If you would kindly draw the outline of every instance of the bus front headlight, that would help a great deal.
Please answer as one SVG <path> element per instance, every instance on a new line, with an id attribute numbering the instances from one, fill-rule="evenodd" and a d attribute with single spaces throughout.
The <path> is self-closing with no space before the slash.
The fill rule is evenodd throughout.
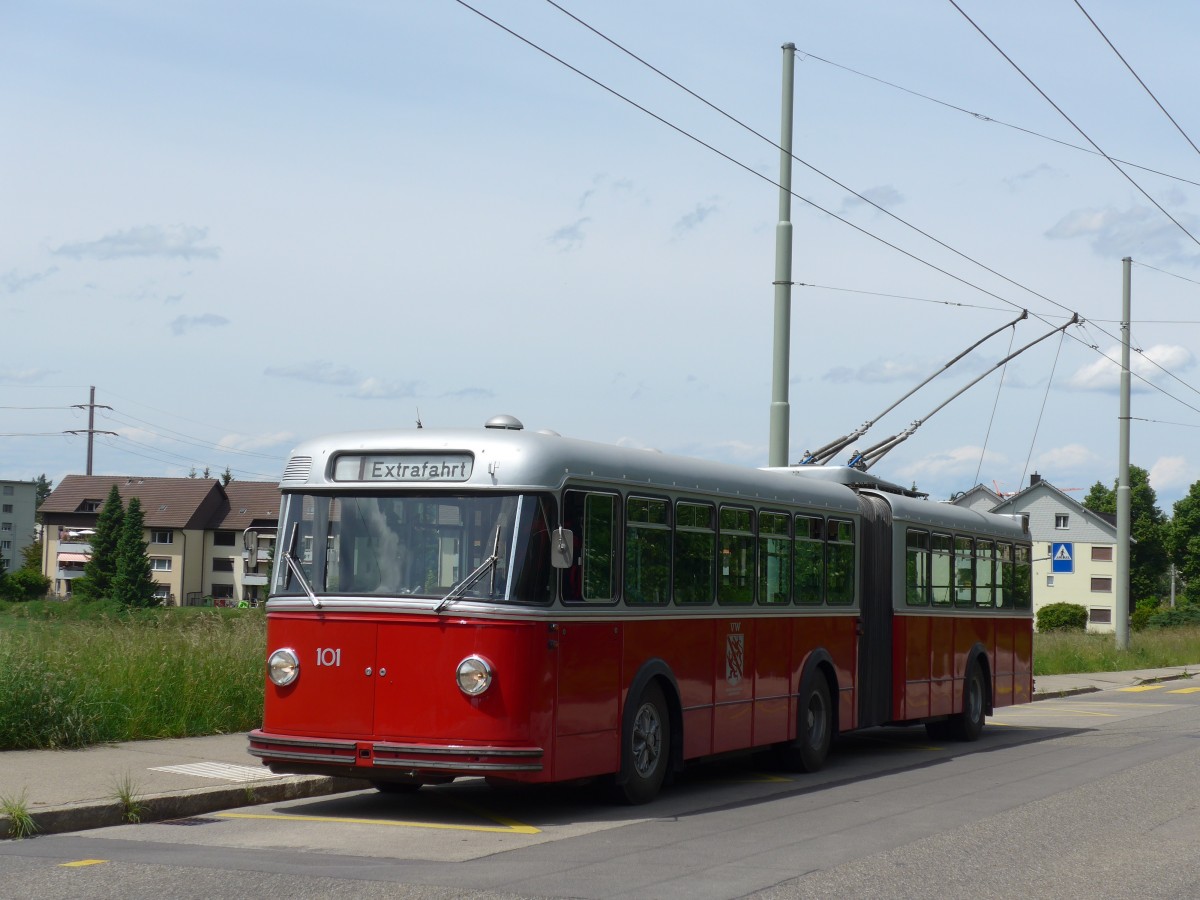
<path id="1" fill-rule="evenodd" d="M 274 651 L 269 657 L 267 663 L 268 677 L 273 684 L 282 687 L 292 683 L 298 678 L 300 662 L 296 654 L 292 649 L 284 648 Z"/>
<path id="2" fill-rule="evenodd" d="M 477 696 L 488 690 L 493 678 L 493 671 L 491 665 L 481 657 L 472 655 L 459 662 L 456 673 L 456 678 L 459 688 L 469 696 Z"/>

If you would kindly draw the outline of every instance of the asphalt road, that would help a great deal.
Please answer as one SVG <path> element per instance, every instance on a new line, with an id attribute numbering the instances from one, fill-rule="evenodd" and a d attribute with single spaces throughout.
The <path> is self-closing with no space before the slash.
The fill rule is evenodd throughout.
<path id="1" fill-rule="evenodd" d="M 1197 898 L 1200 886 L 1200 688 L 1172 683 L 1046 701 L 1001 711 L 975 745 L 930 744 L 922 729 L 874 729 L 839 743 L 826 769 L 813 777 L 781 773 L 764 760 L 744 758 L 691 771 L 647 807 L 614 807 L 588 788 L 496 791 L 472 780 L 400 797 L 361 792 L 236 809 L 180 821 L 115 827 L 0 844 L 0 897 L 76 898 L 351 897 L 687 898 L 980 898 Z"/>

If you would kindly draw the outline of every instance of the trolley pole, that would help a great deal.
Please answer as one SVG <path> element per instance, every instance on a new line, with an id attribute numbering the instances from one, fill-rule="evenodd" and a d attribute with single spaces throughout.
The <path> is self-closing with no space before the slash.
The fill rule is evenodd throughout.
<path id="1" fill-rule="evenodd" d="M 1129 649 L 1131 523 L 1131 490 L 1129 474 L 1130 440 L 1130 335 L 1131 313 L 1131 257 L 1124 257 L 1123 262 L 1122 294 L 1120 402 L 1119 421 L 1119 466 L 1116 496 L 1117 526 L 1115 605 L 1115 645 L 1118 650 Z"/>
<path id="2" fill-rule="evenodd" d="M 776 256 L 774 290 L 774 320 L 772 386 L 772 397 L 770 410 L 769 465 L 773 467 L 786 466 L 789 446 L 790 408 L 788 399 L 790 367 L 790 320 L 792 276 L 791 174 L 792 154 L 794 63 L 796 46 L 790 42 L 782 45 L 783 54 L 779 219 L 776 230 Z"/>

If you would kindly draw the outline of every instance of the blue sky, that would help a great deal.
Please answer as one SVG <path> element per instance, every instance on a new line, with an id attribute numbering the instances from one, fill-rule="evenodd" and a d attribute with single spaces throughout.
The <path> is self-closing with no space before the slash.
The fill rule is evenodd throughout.
<path id="1" fill-rule="evenodd" d="M 0 347 L 0 479 L 83 472 L 85 410 L 91 384 L 98 404 L 95 472 L 179 476 L 194 468 L 274 480 L 296 440 L 352 427 L 476 426 L 501 411 L 563 434 L 761 466 L 767 463 L 779 150 L 596 35 L 597 30 L 745 125 L 778 140 L 782 43 L 796 43 L 794 233 L 790 459 L 869 420 L 972 343 L 1029 308 L 1031 319 L 989 341 L 880 421 L 856 446 L 865 447 L 902 430 L 1009 353 L 1079 314 L 1089 322 L 1041 343 L 941 410 L 871 470 L 942 498 L 980 482 L 1015 491 L 1035 470 L 1060 488 L 1116 478 L 1119 334 L 1122 256 L 1133 257 L 1133 463 L 1148 469 L 1164 510 L 1200 477 L 1197 340 L 1200 317 L 1200 157 L 1072 1 L 988 3 L 760 3 L 472 0 L 471 6 L 561 60 L 557 61 L 456 1 L 284 3 L 10 2 L 0 5 L 0 205 Z M 1197 107 L 1199 8 L 1186 2 L 1080 2 L 1189 138 L 1200 141 Z M 1128 179 L 1089 146 L 1063 113 L 1108 155 L 1131 163 Z"/>

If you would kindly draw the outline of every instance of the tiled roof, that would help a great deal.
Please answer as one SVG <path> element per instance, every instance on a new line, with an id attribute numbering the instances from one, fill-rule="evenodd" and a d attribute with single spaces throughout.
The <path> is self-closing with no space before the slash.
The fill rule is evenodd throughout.
<path id="1" fill-rule="evenodd" d="M 84 512 L 87 500 L 102 504 L 115 483 L 125 504 L 133 497 L 139 497 L 147 528 L 211 529 L 216 528 L 245 528 L 255 519 L 278 519 L 280 493 L 277 484 L 260 482 L 232 482 L 224 487 L 215 479 L 67 475 L 54 489 L 40 508 L 48 523 L 68 524 L 76 514 L 93 523 L 98 512 Z"/>
<path id="2" fill-rule="evenodd" d="M 269 522 L 273 524 L 278 520 L 281 498 L 281 494 L 278 484 L 274 482 L 235 481 L 224 486 L 224 491 L 227 498 L 227 506 L 210 527 L 223 529 L 242 530 L 256 523 Z"/>

